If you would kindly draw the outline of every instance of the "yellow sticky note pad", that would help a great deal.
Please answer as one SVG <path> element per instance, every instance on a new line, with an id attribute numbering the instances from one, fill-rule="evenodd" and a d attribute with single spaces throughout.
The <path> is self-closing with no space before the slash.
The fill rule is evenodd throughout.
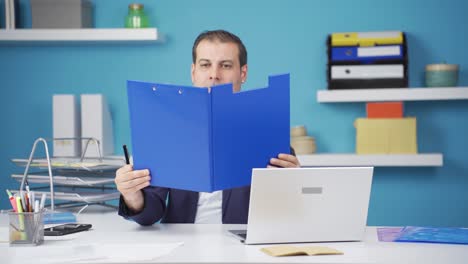
<path id="1" fill-rule="evenodd" d="M 359 118 L 355 120 L 356 134 L 356 154 L 417 154 L 417 141 L 416 118 Z"/>
<path id="2" fill-rule="evenodd" d="M 339 255 L 344 253 L 332 248 L 327 247 L 313 246 L 304 247 L 288 246 L 282 245 L 280 246 L 274 246 L 261 248 L 261 251 L 271 256 L 277 257 L 284 256 L 288 256 L 309 255 L 309 256 L 316 255 Z"/>

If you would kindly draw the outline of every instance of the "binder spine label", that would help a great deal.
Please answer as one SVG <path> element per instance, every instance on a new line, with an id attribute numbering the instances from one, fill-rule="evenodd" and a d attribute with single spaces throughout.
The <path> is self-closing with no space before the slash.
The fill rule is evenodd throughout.
<path id="1" fill-rule="evenodd" d="M 403 65 L 374 65 L 370 66 L 366 65 L 361 65 L 357 66 L 331 66 L 331 79 L 367 79 L 374 78 L 378 79 L 387 78 L 404 78 L 404 69 Z"/>
<path id="2" fill-rule="evenodd" d="M 367 57 L 388 56 L 397 56 L 401 55 L 401 50 L 400 46 L 384 46 L 372 47 L 358 48 L 357 51 L 357 56 L 360 57 Z"/>

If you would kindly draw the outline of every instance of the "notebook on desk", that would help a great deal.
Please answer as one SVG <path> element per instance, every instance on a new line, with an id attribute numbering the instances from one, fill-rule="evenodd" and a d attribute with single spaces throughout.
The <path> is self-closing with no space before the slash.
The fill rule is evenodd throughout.
<path id="1" fill-rule="evenodd" d="M 250 244 L 288 243 L 338 241 L 359 241 L 364 239 L 373 172 L 373 167 L 345 167 L 329 168 L 324 167 L 320 168 L 313 168 L 253 169 L 247 230 L 229 230 L 245 243 Z"/>

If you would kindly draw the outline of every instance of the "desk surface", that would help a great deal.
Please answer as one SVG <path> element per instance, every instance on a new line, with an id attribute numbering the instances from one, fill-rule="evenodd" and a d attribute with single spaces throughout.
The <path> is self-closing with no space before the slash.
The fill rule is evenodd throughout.
<path id="1" fill-rule="evenodd" d="M 120 245 L 120 248 L 127 247 L 131 249 L 145 243 L 166 243 L 183 242 L 182 246 L 178 247 L 171 253 L 154 261 L 158 263 L 419 263 L 468 263 L 468 245 L 460 245 L 378 242 L 375 227 L 367 227 L 366 232 L 366 239 L 362 242 L 330 243 L 315 243 L 311 245 L 329 246 L 344 252 L 344 255 L 324 256 L 271 257 L 258 250 L 265 245 L 244 245 L 228 233 L 228 229 L 243 229 L 245 225 L 205 225 L 183 224 L 158 224 L 148 227 L 143 227 L 119 217 L 115 212 L 89 212 L 77 216 L 80 222 L 93 224 L 93 230 L 63 237 L 58 240 L 51 240 L 48 236 L 43 245 L 36 247 L 9 247 L 7 243 L 0 244 L 1 263 L 30 263 L 34 259 L 36 263 L 52 263 L 54 259 L 54 254 L 66 254 L 72 259 L 77 250 L 86 251 L 92 250 L 93 245 Z M 2 224 L 1 228 L 7 228 Z"/>

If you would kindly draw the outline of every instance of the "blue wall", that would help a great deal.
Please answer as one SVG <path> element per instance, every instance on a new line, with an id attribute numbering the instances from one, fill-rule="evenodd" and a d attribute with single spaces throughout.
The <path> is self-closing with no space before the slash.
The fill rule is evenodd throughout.
<path id="1" fill-rule="evenodd" d="M 168 38 L 164 44 L 136 45 L 83 45 L 79 44 L 53 45 L 0 45 L 0 119 L 2 126 L 0 137 L 0 189 L 16 188 L 17 184 L 8 177 L 12 172 L 21 172 L 8 161 L 13 157 L 27 157 L 35 137 L 52 137 L 52 93 L 103 93 L 108 99 L 114 119 L 115 146 L 130 142 L 130 135 L 126 99 L 125 80 L 130 79 L 175 83 L 190 84 L 191 45 L 195 37 L 203 30 L 223 28 L 238 34 L 245 41 L 249 54 L 249 76 L 244 88 L 248 89 L 266 85 L 268 74 L 291 72 L 291 125 L 306 124 L 310 135 L 316 137 L 319 152 L 354 152 L 355 133 L 353 122 L 355 118 L 365 116 L 365 103 L 321 104 L 316 103 L 316 91 L 326 87 L 326 35 L 332 32 L 398 30 L 407 31 L 410 66 L 410 86 L 417 87 L 422 85 L 425 64 L 441 62 L 456 63 L 461 65 L 460 85 L 468 86 L 468 72 L 467 1 L 405 1 L 401 0 L 385 1 L 270 1 L 143 1 L 153 23 Z M 440 152 L 444 154 L 444 166 L 435 168 L 376 168 L 368 221 L 368 225 L 423 225 L 468 226 L 468 101 L 405 102 L 406 116 L 417 116 L 419 152 Z M 95 27 L 121 27 L 129 1 L 115 0 L 95 0 Z M 0 194 L 0 208 L 8 208 L 6 195 Z"/>

